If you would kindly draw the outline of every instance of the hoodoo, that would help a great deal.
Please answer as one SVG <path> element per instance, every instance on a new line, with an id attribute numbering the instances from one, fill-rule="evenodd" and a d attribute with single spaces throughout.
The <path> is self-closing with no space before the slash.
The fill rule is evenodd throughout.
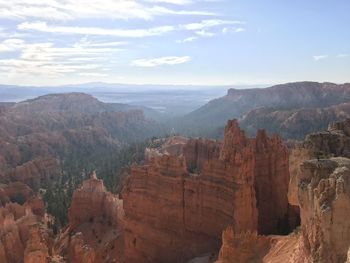
<path id="1" fill-rule="evenodd" d="M 287 193 L 289 178 L 287 149 L 278 135 L 270 138 L 261 130 L 255 139 L 248 138 L 238 126 L 237 121 L 233 120 L 228 122 L 223 143 L 200 139 L 184 142 L 183 152 L 174 155 L 167 153 L 162 153 L 157 149 L 153 149 L 152 156 L 145 165 L 133 167 L 123 192 L 125 215 L 125 256 L 127 262 L 185 262 L 190 259 L 208 253 L 216 253 L 220 249 L 222 232 L 229 226 L 237 233 L 249 231 L 265 234 L 277 234 L 289 231 L 289 221 Z"/>

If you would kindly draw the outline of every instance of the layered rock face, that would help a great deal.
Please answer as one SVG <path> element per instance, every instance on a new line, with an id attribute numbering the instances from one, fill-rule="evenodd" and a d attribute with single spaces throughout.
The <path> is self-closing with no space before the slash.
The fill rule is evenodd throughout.
<path id="1" fill-rule="evenodd" d="M 350 214 L 350 159 L 338 157 L 327 160 L 313 160 L 305 162 L 302 166 L 303 174 L 299 181 L 299 189 L 298 193 L 301 212 L 302 231 L 310 251 L 313 262 L 330 263 L 345 262 L 350 244 L 350 224 L 348 217 Z"/>
<path id="2" fill-rule="evenodd" d="M 348 218 L 350 214 L 349 206 L 350 202 L 350 193 L 349 168 L 350 160 L 342 156 L 349 157 L 350 125 L 350 120 L 330 125 L 328 131 L 312 134 L 307 137 L 303 144 L 293 150 L 290 157 L 291 177 L 289 189 L 289 202 L 300 207 L 301 223 L 301 231 L 303 238 L 306 254 L 309 258 L 309 262 L 345 262 L 350 243 L 349 228 Z M 339 157 L 328 158 L 332 156 L 341 156 Z"/>
<path id="3" fill-rule="evenodd" d="M 307 255 L 307 250 L 303 241 L 302 235 L 298 234 L 291 234 L 287 236 L 265 236 L 259 235 L 255 232 L 250 232 L 235 234 L 232 228 L 229 228 L 224 231 L 222 239 L 223 240 L 223 244 L 221 248 L 218 261 L 215 263 L 250 263 L 254 262 L 271 263 L 308 263 L 312 261 Z"/>
<path id="4" fill-rule="evenodd" d="M 103 181 L 96 178 L 96 175 L 92 175 L 92 177 L 90 180 L 84 181 L 82 187 L 76 190 L 73 195 L 72 199 L 72 203 L 68 213 L 69 221 L 70 228 L 74 228 L 79 225 L 85 222 L 93 221 L 95 216 L 96 218 L 103 217 L 108 218 L 111 222 L 111 224 L 116 224 L 118 221 L 118 205 L 117 198 L 108 192 L 106 190 L 103 184 Z"/>
<path id="5" fill-rule="evenodd" d="M 305 136 L 311 133 L 327 129 L 328 124 L 337 121 L 345 119 L 350 117 L 350 102 L 338 104 L 336 104 L 330 107 L 304 108 L 286 109 L 282 107 L 279 109 L 266 107 L 254 109 L 243 115 L 240 120 L 240 125 L 250 134 L 255 133 L 256 129 L 262 128 L 266 129 L 269 134 L 277 133 L 286 139 L 295 139 L 304 140 Z"/>
<path id="6" fill-rule="evenodd" d="M 288 211 L 289 209 L 287 196 L 289 180 L 289 164 L 288 160 L 289 156 L 288 151 L 282 140 L 279 136 L 268 137 L 264 130 L 259 130 L 255 142 L 255 154 L 256 158 L 255 173 L 255 188 L 257 203 L 257 207 L 259 212 L 258 217 L 258 232 L 261 234 L 286 234 L 289 232 Z"/>
<path id="7" fill-rule="evenodd" d="M 183 153 L 174 155 L 157 153 L 152 155 L 147 164 L 143 166 L 134 166 L 123 192 L 124 206 L 126 218 L 125 227 L 125 252 L 126 262 L 182 262 L 209 252 L 217 252 L 220 246 L 222 230 L 231 225 L 235 232 L 256 231 L 264 233 L 271 233 L 278 232 L 279 227 L 288 222 L 288 213 L 287 190 L 289 178 L 287 149 L 278 137 L 268 138 L 262 130 L 255 139 L 246 138 L 244 132 L 240 130 L 236 121 L 229 121 L 225 131 L 225 138 L 223 143 L 203 140 L 189 140 L 183 147 Z"/>
<path id="8" fill-rule="evenodd" d="M 271 240 L 267 237 L 263 236 L 259 236 L 256 232 L 250 232 L 235 234 L 233 229 L 230 227 L 224 231 L 222 237 L 223 243 L 220 251 L 218 263 L 233 262 L 241 263 L 252 262 L 262 262 L 263 257 L 265 256 L 270 248 L 271 244 Z"/>
<path id="9" fill-rule="evenodd" d="M 304 147 L 315 153 L 322 154 L 321 158 L 329 156 L 341 156 L 345 157 L 350 158 L 350 119 L 345 120 L 347 121 L 335 123 L 329 126 L 328 130 L 324 132 L 315 133 L 307 136 L 304 143 Z"/>
<path id="10" fill-rule="evenodd" d="M 62 254 L 69 262 L 80 263 L 78 262 L 86 263 L 123 262 L 123 252 L 124 246 L 123 241 L 123 208 L 122 201 L 112 194 L 106 191 L 102 181 L 97 179 L 94 174 L 91 179 L 84 181 L 82 187 L 76 190 L 73 195 L 72 202 L 69 212 L 69 225 L 66 231 L 60 236 L 59 240 L 55 245 L 55 254 Z"/>
<path id="11" fill-rule="evenodd" d="M 328 123 L 341 120 L 350 117 L 350 84 L 343 84 L 339 85 L 332 83 L 300 82 L 272 86 L 267 88 L 243 89 L 230 89 L 225 97 L 212 100 L 198 109 L 186 115 L 179 121 L 178 128 L 181 131 L 186 132 L 190 131 L 200 136 L 204 136 L 209 133 L 212 136 L 219 136 L 222 134 L 217 131 L 217 127 L 223 127 L 229 118 L 240 118 L 241 127 L 245 129 L 249 134 L 255 134 L 257 129 L 266 129 L 270 134 L 277 133 L 284 138 L 303 139 L 308 133 L 326 129 Z"/>

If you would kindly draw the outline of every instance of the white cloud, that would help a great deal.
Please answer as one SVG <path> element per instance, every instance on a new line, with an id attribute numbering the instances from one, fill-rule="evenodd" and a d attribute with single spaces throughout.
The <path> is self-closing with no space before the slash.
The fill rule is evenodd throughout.
<path id="1" fill-rule="evenodd" d="M 70 46 L 58 47 L 51 42 L 35 43 L 27 43 L 23 40 L 19 39 L 8 39 L 0 43 L 0 49 L 9 52 L 15 50 L 19 52 L 18 57 L 7 59 L 0 59 L 0 66 L 3 71 L 17 76 L 21 74 L 36 75 L 58 75 L 70 73 L 78 73 L 84 70 L 95 70 L 97 73 L 104 68 L 106 63 L 102 64 L 96 64 L 97 61 L 106 62 L 107 58 L 113 54 L 122 51 L 120 48 L 113 46 L 121 43 L 111 42 L 98 43 L 83 41 L 77 43 Z"/>
<path id="2" fill-rule="evenodd" d="M 104 36 L 112 36 L 130 38 L 138 38 L 162 35 L 168 33 L 179 30 L 195 31 L 195 34 L 202 36 L 213 36 L 216 34 L 208 31 L 209 28 L 225 25 L 239 24 L 244 22 L 237 21 L 223 20 L 213 19 L 215 20 L 202 20 L 201 22 L 195 23 L 185 24 L 176 26 L 168 25 L 149 28 L 141 29 L 129 29 L 107 28 L 92 27 L 62 26 L 49 25 L 45 22 L 23 22 L 16 27 L 20 30 L 35 31 L 48 33 L 69 34 L 91 35 Z M 238 32 L 245 30 L 242 28 L 239 28 L 235 31 Z"/>
<path id="3" fill-rule="evenodd" d="M 2 42 L 0 42 L 0 52 L 8 52 L 17 50 L 23 47 L 24 45 L 24 41 L 21 39 L 13 38 L 11 39 L 7 39 Z"/>
<path id="4" fill-rule="evenodd" d="M 337 57 L 340 58 L 344 58 L 349 56 L 349 54 L 348 54 L 342 53 L 344 54 L 338 54 Z"/>
<path id="5" fill-rule="evenodd" d="M 174 26 L 163 26 L 144 29 L 117 29 L 113 28 L 107 29 L 108 28 L 86 27 L 59 26 L 53 26 L 49 25 L 45 22 L 25 22 L 18 25 L 17 28 L 20 30 L 31 30 L 49 33 L 73 34 L 88 35 L 112 36 L 133 38 L 137 38 L 153 36 L 161 35 L 175 30 Z"/>
<path id="6" fill-rule="evenodd" d="M 198 37 L 194 36 L 190 37 L 189 37 L 182 40 L 178 40 L 175 42 L 179 43 L 183 43 L 192 42 L 198 39 Z"/>
<path id="7" fill-rule="evenodd" d="M 219 30 L 221 31 L 216 30 L 216 32 L 212 32 L 214 27 L 217 27 L 225 25 L 233 25 L 244 24 L 244 22 L 240 21 L 226 20 L 212 19 L 210 20 L 202 20 L 201 22 L 195 23 L 185 24 L 178 26 L 178 30 L 185 30 L 193 32 L 196 35 L 183 39 L 184 40 L 179 40 L 175 41 L 178 43 L 182 43 L 191 42 L 201 37 L 213 37 L 217 35 L 221 32 L 223 34 L 231 33 L 234 32 L 236 33 L 245 31 L 245 29 L 241 27 L 236 28 L 234 27 L 225 27 L 221 29 Z M 208 31 L 210 28 L 212 31 Z"/>
<path id="8" fill-rule="evenodd" d="M 60 0 L 0 0 L 0 14 L 1 18 L 20 20 L 31 18 L 45 20 L 72 20 L 82 18 L 100 18 L 123 19 L 144 19 L 148 20 L 161 15 L 215 15 L 212 13 L 199 10 L 173 10 L 160 5 L 155 5 L 151 3 L 146 3 L 141 1 L 131 0 Z M 157 4 L 170 3 L 181 5 L 189 3 L 191 1 L 183 0 L 165 0 L 161 1 L 149 1 Z"/>
<path id="9" fill-rule="evenodd" d="M 328 55 L 316 55 L 314 56 L 313 57 L 314 61 L 317 61 L 325 59 L 329 57 Z"/>
<path id="10" fill-rule="evenodd" d="M 244 24 L 244 22 L 240 21 L 225 20 L 215 19 L 212 19 L 208 20 L 202 20 L 201 22 L 197 23 L 192 23 L 184 25 L 182 25 L 183 28 L 187 30 L 191 30 L 194 31 L 198 30 L 202 30 L 218 26 L 227 25 Z"/>
<path id="11" fill-rule="evenodd" d="M 245 30 L 245 28 L 239 27 L 238 28 L 232 27 L 225 27 L 222 29 L 222 33 L 225 34 L 235 33 L 244 32 Z"/>
<path id="12" fill-rule="evenodd" d="M 75 42 L 74 47 L 79 47 L 83 48 L 90 47 L 116 47 L 125 46 L 129 44 L 128 42 L 124 41 L 119 41 L 101 42 L 93 42 L 87 39 L 87 37 L 85 37 L 78 40 L 80 41 L 76 43 Z"/>
<path id="13" fill-rule="evenodd" d="M 195 34 L 199 35 L 197 36 L 206 37 L 212 37 L 216 35 L 215 33 L 206 31 L 205 30 L 201 30 L 199 31 L 195 31 Z"/>
<path id="14" fill-rule="evenodd" d="M 190 61 L 191 59 L 191 57 L 187 56 L 177 57 L 179 56 L 169 56 L 165 57 L 156 58 L 148 59 L 140 59 L 132 61 L 131 64 L 132 66 L 145 67 L 155 67 L 163 65 L 171 65 L 182 64 Z"/>

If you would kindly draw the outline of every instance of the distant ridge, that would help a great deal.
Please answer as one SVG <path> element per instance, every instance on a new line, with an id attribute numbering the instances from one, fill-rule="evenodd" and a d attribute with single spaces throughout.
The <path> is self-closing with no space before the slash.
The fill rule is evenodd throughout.
<path id="1" fill-rule="evenodd" d="M 191 132 L 195 135 L 202 135 L 201 131 L 214 129 L 225 124 L 228 119 L 237 118 L 241 118 L 250 111 L 260 108 L 266 108 L 278 110 L 314 109 L 334 106 L 343 103 L 350 102 L 350 83 L 343 84 L 310 82 L 305 81 L 278 85 L 266 88 L 240 89 L 229 89 L 226 96 L 212 100 L 202 107 L 186 115 L 176 123 L 178 130 L 186 133 Z M 256 128 L 268 128 L 268 123 L 264 123 L 263 127 L 257 126 L 253 126 Z M 242 125 L 243 129 L 246 126 Z"/>

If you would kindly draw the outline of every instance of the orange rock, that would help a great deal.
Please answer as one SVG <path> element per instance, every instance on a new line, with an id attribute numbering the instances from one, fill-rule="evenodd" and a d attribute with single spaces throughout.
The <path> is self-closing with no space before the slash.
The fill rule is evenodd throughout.
<path id="1" fill-rule="evenodd" d="M 256 139 L 247 138 L 244 132 L 240 130 L 236 121 L 229 121 L 225 129 L 225 135 L 223 143 L 206 140 L 189 140 L 183 148 L 183 154 L 155 153 L 145 166 L 134 166 L 123 190 L 124 207 L 126 216 L 125 235 L 125 248 L 126 262 L 182 262 L 209 252 L 218 252 L 222 231 L 231 224 L 236 233 L 248 231 L 258 231 L 269 233 L 277 232 L 288 228 L 288 210 L 287 191 L 289 179 L 287 149 L 279 137 L 268 138 L 264 132 L 260 131 Z"/>
<path id="2" fill-rule="evenodd" d="M 124 258 L 124 248 L 123 229 L 124 217 L 122 200 L 110 193 L 106 191 L 102 180 L 97 179 L 94 173 L 92 178 L 83 182 L 82 186 L 74 192 L 71 206 L 69 210 L 69 224 L 65 232 L 60 235 L 54 247 L 54 255 L 58 254 L 68 258 L 70 262 L 79 263 L 96 263 L 123 262 Z"/>
<path id="3" fill-rule="evenodd" d="M 46 228 L 40 216 L 34 215 L 31 207 L 29 203 L 25 203 L 23 206 L 15 203 L 7 203 L 5 207 L 0 207 L 0 262 L 5 263 L 12 263 L 23 262 L 27 263 L 34 262 L 48 262 L 46 261 L 33 261 L 33 258 L 39 260 L 41 254 L 43 254 L 37 250 L 42 247 L 36 246 L 37 240 L 32 231 L 32 227 L 42 227 L 42 231 L 46 233 L 47 236 L 46 240 L 41 244 L 46 246 L 50 244 Z M 48 258 L 48 253 L 44 253 L 47 256 Z M 45 251 L 47 252 L 47 246 Z"/>
<path id="4" fill-rule="evenodd" d="M 310 251 L 313 262 L 328 263 L 345 262 L 350 244 L 350 223 L 348 219 L 350 212 L 350 159 L 338 157 L 327 160 L 312 160 L 305 162 L 302 166 L 302 176 L 299 180 L 298 196 L 300 205 L 302 230 L 306 244 Z"/>
<path id="5" fill-rule="evenodd" d="M 255 142 L 255 190 L 257 202 L 258 214 L 258 232 L 261 234 L 288 234 L 293 226 L 289 226 L 288 217 L 289 209 L 287 193 L 288 193 L 289 175 L 289 154 L 287 148 L 279 136 L 268 137 L 264 130 L 259 130 Z"/>
<path id="6" fill-rule="evenodd" d="M 271 238 L 264 236 L 260 236 L 255 232 L 248 232 L 237 234 L 235 234 L 233 229 L 230 227 L 224 231 L 222 238 L 223 242 L 217 263 L 236 263 L 259 262 L 263 262 L 263 258 L 268 252 L 271 247 Z"/>
<path id="7" fill-rule="evenodd" d="M 235 234 L 232 228 L 229 228 L 224 231 L 222 239 L 223 239 L 223 244 L 221 248 L 218 261 L 215 263 L 246 263 L 251 262 L 274 263 L 309 263 L 310 259 L 307 257 L 306 248 L 304 247 L 303 238 L 300 234 L 291 234 L 287 236 L 263 236 L 259 235 L 255 232 L 248 232 L 237 234 Z"/>
<path id="8" fill-rule="evenodd" d="M 48 250 L 49 250 L 47 246 L 49 242 L 40 229 L 40 225 L 32 225 L 29 231 L 30 236 L 28 241 L 27 242 L 26 247 L 24 253 L 24 263 L 48 263 L 49 261 L 49 255 Z"/>
<path id="9" fill-rule="evenodd" d="M 54 177 L 58 176 L 59 172 L 58 164 L 56 159 L 52 158 L 38 158 L 33 160 L 22 165 L 18 166 L 6 173 L 5 178 L 8 180 L 21 182 L 28 185 L 34 189 L 38 188 L 43 182 L 48 182 L 54 179 Z"/>

